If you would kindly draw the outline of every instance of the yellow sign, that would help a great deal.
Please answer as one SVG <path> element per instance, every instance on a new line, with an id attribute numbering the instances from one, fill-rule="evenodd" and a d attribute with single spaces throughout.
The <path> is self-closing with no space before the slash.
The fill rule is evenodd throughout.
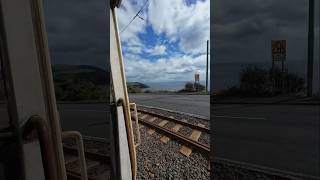
<path id="1" fill-rule="evenodd" d="M 195 80 L 197 83 L 200 79 L 200 74 L 195 74 Z"/>
<path id="2" fill-rule="evenodd" d="M 286 40 L 272 40 L 271 45 L 272 43 L 272 60 L 275 61 L 285 61 L 286 59 Z"/>

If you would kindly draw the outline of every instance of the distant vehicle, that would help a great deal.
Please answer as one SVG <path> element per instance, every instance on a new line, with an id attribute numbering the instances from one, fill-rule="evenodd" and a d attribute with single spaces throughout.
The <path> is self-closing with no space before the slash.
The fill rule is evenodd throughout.
<path id="1" fill-rule="evenodd" d="M 122 0 L 110 0 L 110 60 L 111 74 L 106 74 L 107 78 L 112 78 L 111 96 L 114 102 L 110 104 L 111 118 L 105 120 L 111 122 L 105 132 L 111 132 L 107 138 L 85 137 L 75 131 L 62 131 L 55 97 L 50 59 L 44 20 L 42 0 L 2 0 L 0 4 L 1 60 L 5 83 L 6 100 L 10 119 L 8 123 L 6 119 L 0 118 L 0 124 L 7 124 L 8 126 L 0 128 L 0 180 L 7 180 L 54 180 L 79 179 L 83 180 L 92 179 L 121 179 L 125 180 L 136 179 L 137 168 L 136 161 L 136 147 L 138 143 L 134 142 L 132 121 L 131 120 L 130 107 L 135 105 L 129 103 L 124 72 L 116 13 L 116 8 L 120 6 Z M 84 144 L 92 142 L 109 145 L 105 154 L 99 154 L 84 148 Z M 64 139 L 70 139 L 70 143 L 64 143 Z"/>

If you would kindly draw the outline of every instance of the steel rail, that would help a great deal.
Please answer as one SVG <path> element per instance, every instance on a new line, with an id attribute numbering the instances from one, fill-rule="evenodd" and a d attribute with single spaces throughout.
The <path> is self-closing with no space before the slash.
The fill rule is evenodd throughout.
<path id="1" fill-rule="evenodd" d="M 208 127 L 204 127 L 193 124 L 188 122 L 182 121 L 172 117 L 164 116 L 160 114 L 152 112 L 151 112 L 144 110 L 138 109 L 137 111 L 142 113 L 151 115 L 152 116 L 157 117 L 161 119 L 167 120 L 173 122 L 177 124 L 179 124 L 189 127 L 193 129 L 199 130 L 206 133 L 210 134 L 210 129 Z"/>
<path id="2" fill-rule="evenodd" d="M 192 147 L 196 149 L 202 151 L 200 152 L 207 154 L 205 155 L 209 155 L 210 151 L 210 147 L 209 146 L 196 141 L 194 141 L 177 133 L 175 133 L 172 131 L 158 125 L 153 123 L 151 123 L 145 120 L 141 119 L 139 119 L 140 123 L 154 129 L 159 132 L 176 140 L 177 141 Z"/>

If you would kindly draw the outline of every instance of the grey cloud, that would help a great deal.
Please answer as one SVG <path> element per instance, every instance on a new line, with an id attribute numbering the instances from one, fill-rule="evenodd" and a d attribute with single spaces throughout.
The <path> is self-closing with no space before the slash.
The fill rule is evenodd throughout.
<path id="1" fill-rule="evenodd" d="M 217 62 L 230 61 L 228 62 L 250 61 L 254 62 L 259 61 L 263 61 L 267 62 L 270 58 L 271 46 L 270 44 L 272 39 L 286 39 L 288 43 L 288 57 L 291 60 L 303 60 L 306 56 L 306 47 L 305 49 L 307 33 L 307 11 L 308 5 L 306 1 L 300 0 L 267 0 L 240 0 L 236 1 L 228 0 L 216 0 L 214 6 L 214 18 L 213 31 L 214 29 L 215 59 Z"/>
<path id="2" fill-rule="evenodd" d="M 305 75 L 306 71 L 307 56 L 308 18 L 308 1 L 304 0 L 237 0 L 214 0 L 213 13 L 214 15 L 212 19 L 214 51 L 213 52 L 213 68 L 215 86 L 222 84 L 226 87 L 225 82 L 230 81 L 230 85 L 236 81 L 238 77 L 238 73 L 242 66 L 248 64 L 255 64 L 264 67 L 271 67 L 271 40 L 276 39 L 287 39 L 287 59 L 286 64 L 289 70 L 295 72 Z M 319 69 L 319 1 L 316 1 L 316 11 L 315 16 L 316 28 L 315 45 L 316 43 L 315 53 L 315 69 Z M 315 73 L 315 82 L 318 82 L 319 70 L 316 70 Z M 216 81 L 224 81 L 219 83 Z"/>
<path id="3" fill-rule="evenodd" d="M 106 70 L 107 45 L 108 41 L 107 26 L 107 20 L 106 1 L 102 0 L 89 1 L 83 0 L 45 0 L 44 3 L 46 27 L 47 29 L 50 53 L 52 62 L 55 64 L 84 64 L 97 66 Z"/>

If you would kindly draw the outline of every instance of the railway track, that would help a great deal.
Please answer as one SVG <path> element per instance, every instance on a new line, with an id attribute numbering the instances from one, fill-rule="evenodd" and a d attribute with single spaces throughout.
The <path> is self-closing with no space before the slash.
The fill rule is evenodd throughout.
<path id="1" fill-rule="evenodd" d="M 210 129 L 206 125 L 200 124 L 196 124 L 180 119 L 176 117 L 168 116 L 153 111 L 151 112 L 146 110 L 138 109 L 139 124 L 146 126 L 150 128 L 148 132 L 151 136 L 154 132 L 158 132 L 163 136 L 159 139 L 165 143 L 169 142 L 171 140 L 179 142 L 181 145 L 179 152 L 189 157 L 193 150 L 199 152 L 202 154 L 209 155 L 210 151 L 209 144 L 199 142 L 199 138 L 204 135 L 210 135 Z M 88 178 L 90 180 L 100 180 L 111 179 L 110 155 L 109 154 L 110 151 L 109 146 L 106 140 L 102 138 L 90 137 L 84 136 L 83 140 L 86 162 Z M 69 138 L 64 140 L 63 147 L 68 180 L 81 180 L 81 173 L 80 162 L 78 154 L 78 148 L 75 140 Z M 189 133 L 181 133 L 185 127 L 189 129 Z"/>
<path id="2" fill-rule="evenodd" d="M 138 108 L 137 111 L 138 112 L 137 116 L 140 124 L 149 127 L 148 134 L 152 134 L 156 131 L 163 135 L 160 139 L 163 143 L 168 143 L 171 139 L 178 142 L 182 145 L 179 151 L 186 156 L 190 156 L 193 150 L 198 151 L 203 154 L 209 155 L 210 151 L 209 143 L 198 142 L 201 136 L 210 136 L 210 130 L 208 125 L 200 123 L 196 124 L 189 122 L 186 120 L 180 119 L 176 117 L 164 115 L 163 113 L 159 113 L 154 111 L 150 111 L 143 109 Z M 136 117 L 132 111 L 133 115 L 133 120 Z M 182 132 L 187 131 L 189 132 Z"/>
<path id="3" fill-rule="evenodd" d="M 107 141 L 101 138 L 89 137 L 83 137 L 83 141 L 84 145 L 86 162 L 88 178 L 90 180 L 106 180 L 111 179 L 111 169 L 110 165 L 111 163 L 110 157 L 108 153 L 109 152 L 109 147 Z M 63 148 L 64 152 L 66 169 L 68 178 L 68 180 L 81 180 L 81 175 L 80 162 L 78 154 L 78 149 L 76 143 L 73 139 L 66 139 L 63 143 Z"/>

